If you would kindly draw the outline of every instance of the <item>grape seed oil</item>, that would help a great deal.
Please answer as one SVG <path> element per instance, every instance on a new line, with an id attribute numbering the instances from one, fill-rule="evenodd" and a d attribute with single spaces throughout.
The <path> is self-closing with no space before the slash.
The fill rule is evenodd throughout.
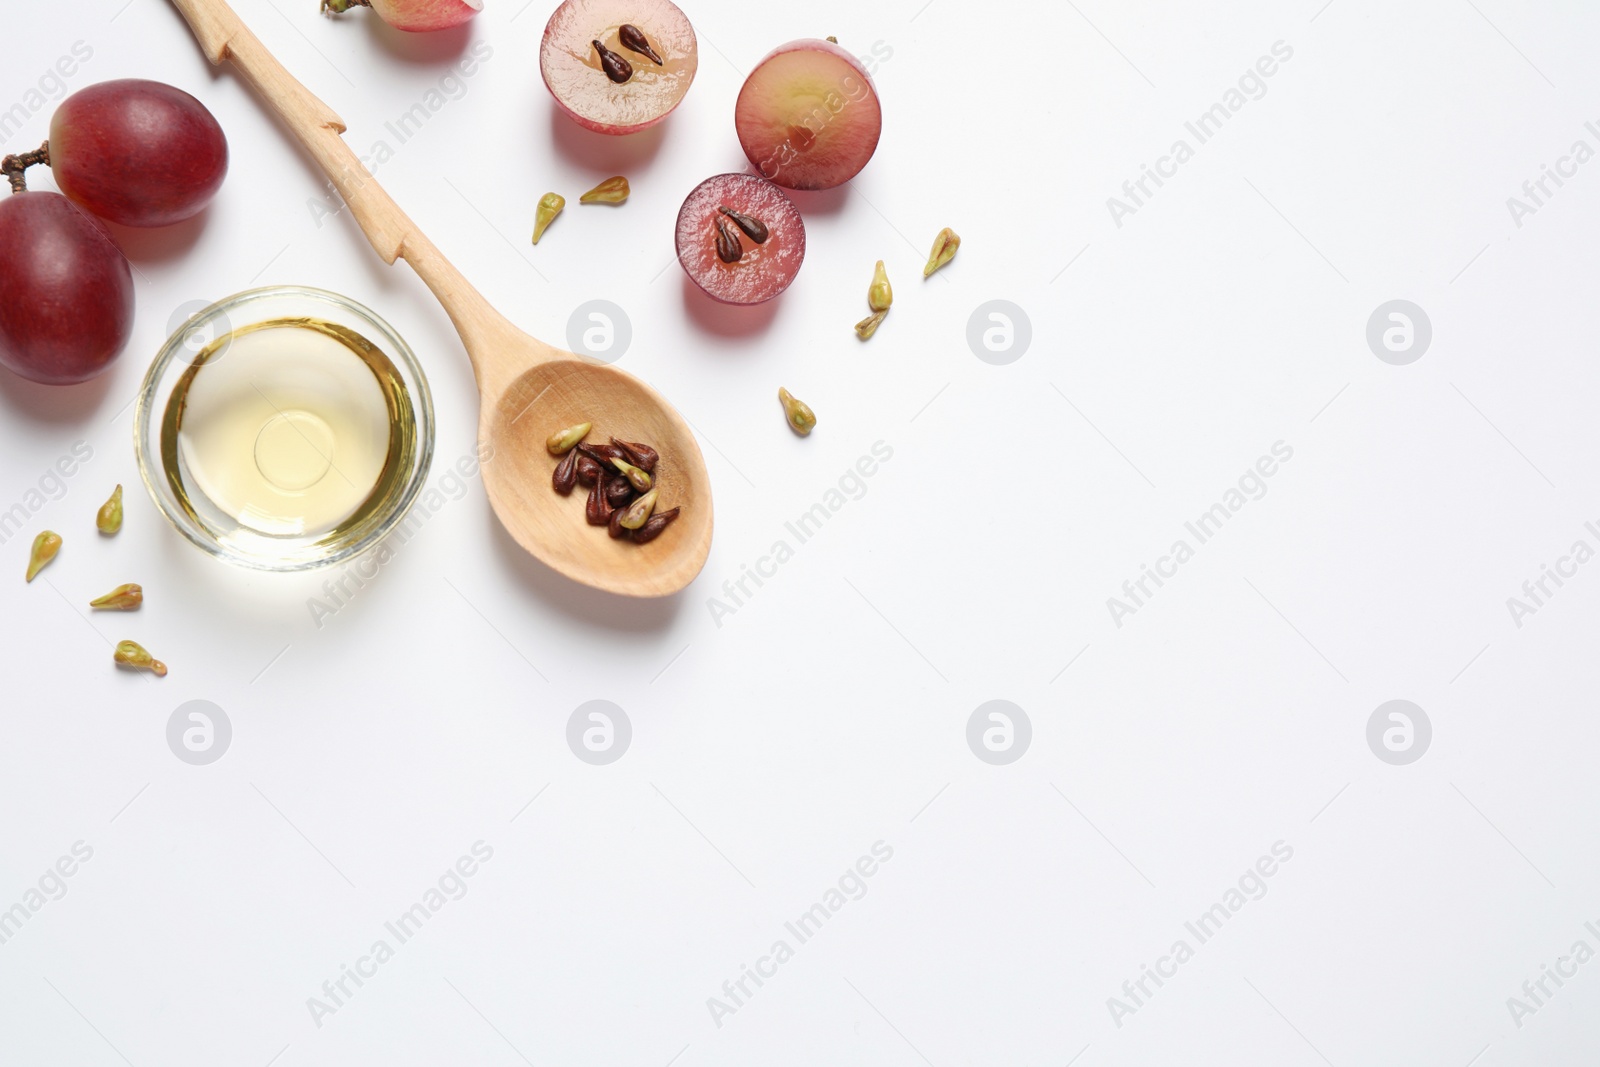
<path id="1" fill-rule="evenodd" d="M 236 527 L 272 538 L 334 538 L 363 521 L 400 487 L 417 449 L 415 414 L 403 380 L 390 359 L 366 338 L 346 327 L 314 318 L 282 318 L 250 325 L 218 337 L 197 354 L 168 399 L 161 426 L 161 452 L 169 483 L 185 509 L 215 525 Z"/>

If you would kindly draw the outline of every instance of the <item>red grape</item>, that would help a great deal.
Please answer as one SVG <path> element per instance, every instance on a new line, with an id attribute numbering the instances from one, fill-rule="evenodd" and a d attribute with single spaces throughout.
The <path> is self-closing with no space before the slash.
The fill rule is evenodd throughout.
<path id="1" fill-rule="evenodd" d="M 540 51 L 542 77 L 560 107 L 583 127 L 603 134 L 620 135 L 639 131 L 658 123 L 677 107 L 694 80 L 698 69 L 698 41 L 689 20 L 671 0 L 564 0 L 552 14 L 545 29 Z M 621 57 L 632 72 L 619 83 L 605 70 L 596 43 Z"/>
<path id="2" fill-rule="evenodd" d="M 130 265 L 108 235 L 84 211 L 56 192 L 27 191 L 7 196 L 0 193 L 0 364 L 31 380 L 48 384 L 67 384 L 82 381 L 100 373 L 125 346 L 133 325 L 134 293 Z"/>
<path id="3" fill-rule="evenodd" d="M 882 109 L 872 82 L 861 62 L 836 43 L 806 38 L 783 45 L 762 60 L 746 79 L 736 102 L 735 123 L 741 146 L 762 176 L 780 185 L 796 189 L 831 189 L 853 178 L 874 154 L 881 134 Z"/>
<path id="4" fill-rule="evenodd" d="M 452 28 L 465 22 L 482 10 L 482 0 L 323 0 L 321 8 L 325 13 L 340 14 L 354 6 L 369 6 L 389 25 L 406 32 L 425 32 Z"/>
<path id="5" fill-rule="evenodd" d="M 197 99 L 179 89 L 154 81 L 127 79 L 94 84 L 70 96 L 56 110 L 50 126 L 50 163 L 57 186 L 72 200 L 99 217 L 127 226 L 152 227 L 169 225 L 194 216 L 208 204 L 224 180 L 228 163 L 227 141 L 215 118 Z"/>
<path id="6" fill-rule="evenodd" d="M 792 201 L 774 183 L 750 174 L 723 174 L 705 180 L 690 193 L 680 209 L 676 227 L 676 247 L 679 261 L 688 276 L 713 299 L 730 304 L 757 304 L 776 297 L 792 283 L 805 257 L 806 235 L 803 219 Z"/>

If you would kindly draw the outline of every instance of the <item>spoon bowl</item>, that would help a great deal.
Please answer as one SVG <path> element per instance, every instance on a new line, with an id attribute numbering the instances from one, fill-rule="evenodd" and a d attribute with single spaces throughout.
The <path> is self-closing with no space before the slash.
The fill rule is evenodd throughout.
<path id="1" fill-rule="evenodd" d="M 213 65 L 228 59 L 278 115 L 330 179 L 376 252 L 389 264 L 403 257 L 450 315 L 473 366 L 480 395 L 479 441 L 489 457 L 483 468 L 484 483 L 495 514 L 520 546 L 562 575 L 589 586 L 625 596 L 661 597 L 680 591 L 699 573 L 708 555 L 713 529 L 711 489 L 703 458 L 688 424 L 656 390 L 621 370 L 553 347 L 519 330 L 493 308 L 385 192 L 341 138 L 346 127 L 340 117 L 290 75 L 223 0 L 173 0 Z M 679 518 L 647 544 L 611 539 L 604 529 L 586 524 L 581 501 L 555 494 L 550 481 L 556 462 L 544 446 L 552 431 L 590 421 L 600 441 L 612 436 L 651 445 L 661 453 L 658 468 L 662 508 L 681 507 Z"/>
<path id="2" fill-rule="evenodd" d="M 702 569 L 712 536 L 713 515 L 704 461 L 690 429 L 653 389 L 623 371 L 561 352 L 522 372 L 482 408 L 480 438 L 492 449 L 482 469 L 485 485 L 503 524 L 521 546 L 563 575 L 596 588 L 632 596 L 667 595 L 685 586 Z M 610 538 L 602 527 L 589 527 L 583 518 L 583 488 L 564 499 L 551 489 L 551 474 L 558 460 L 545 449 L 551 432 L 587 421 L 595 424 L 590 439 L 604 443 L 611 436 L 652 445 L 661 455 L 656 472 L 662 510 L 681 507 L 680 516 L 654 540 L 644 545 Z"/>

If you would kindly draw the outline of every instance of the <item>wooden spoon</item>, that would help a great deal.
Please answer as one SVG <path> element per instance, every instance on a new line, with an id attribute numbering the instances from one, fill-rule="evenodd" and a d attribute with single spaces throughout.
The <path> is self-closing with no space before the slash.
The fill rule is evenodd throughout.
<path id="1" fill-rule="evenodd" d="M 228 58 L 279 116 L 329 177 L 377 253 L 389 264 L 404 257 L 451 317 L 472 364 L 480 394 L 479 442 L 493 449 L 482 469 L 488 498 L 503 525 L 524 549 L 558 572 L 586 585 L 625 596 L 656 597 L 678 592 L 698 575 L 708 555 L 713 527 L 711 488 L 701 452 L 687 423 L 657 391 L 622 370 L 552 347 L 522 332 L 497 312 L 390 198 L 340 137 L 346 127 L 337 115 L 287 72 L 224 0 L 174 0 L 213 65 Z M 550 486 L 555 460 L 546 452 L 545 439 L 557 429 L 593 421 L 597 441 L 609 435 L 653 445 L 661 454 L 658 470 L 662 508 L 681 507 L 680 517 L 649 545 L 610 539 L 603 528 L 586 526 L 581 496 L 559 497 Z"/>

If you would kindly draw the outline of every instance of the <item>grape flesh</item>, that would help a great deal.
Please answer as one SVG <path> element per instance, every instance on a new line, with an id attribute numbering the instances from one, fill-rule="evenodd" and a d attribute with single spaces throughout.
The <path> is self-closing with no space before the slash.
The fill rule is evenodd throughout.
<path id="1" fill-rule="evenodd" d="M 662 121 L 683 100 L 698 70 L 698 41 L 687 16 L 670 0 L 564 0 L 549 17 L 540 46 L 541 76 L 560 108 L 582 127 L 607 135 L 623 135 L 641 131 Z M 627 61 L 634 72 L 624 83 L 613 82 L 606 74 L 592 42 L 597 41 Z M 621 26 L 635 26 L 662 62 L 658 63 L 622 43 Z"/>
<path id="2" fill-rule="evenodd" d="M 228 169 L 228 150 L 224 133 L 210 112 L 194 96 L 162 83 L 135 78 L 98 83 L 71 95 L 56 110 L 50 126 L 50 164 L 57 185 L 66 196 L 100 218 L 131 227 L 156 227 L 174 224 L 198 214 L 219 190 Z"/>
<path id="3" fill-rule="evenodd" d="M 738 173 L 713 176 L 693 189 L 680 209 L 675 234 L 679 262 L 689 277 L 708 295 L 722 303 L 750 305 L 772 299 L 789 287 L 800 269 L 806 250 L 806 232 L 800 213 L 788 196 L 773 183 L 754 175 Z M 720 209 L 736 211 L 766 228 L 767 238 L 759 243 L 745 235 Z M 738 242 L 739 256 L 735 262 L 727 262 L 717 251 L 718 220 L 724 221 L 729 237 Z"/>
<path id="4" fill-rule="evenodd" d="M 741 88 L 734 111 L 737 135 L 751 163 L 762 176 L 784 187 L 796 189 L 830 189 L 850 180 L 864 167 L 877 149 L 882 127 L 882 108 L 869 74 L 858 59 L 835 43 L 805 38 L 779 47 L 757 64 Z"/>
<path id="5" fill-rule="evenodd" d="M 0 198 L 0 364 L 28 379 L 47 384 L 68 384 L 83 381 L 103 371 L 125 346 L 134 319 L 134 289 L 129 263 L 107 234 L 81 209 L 57 192 L 27 191 Z"/>

